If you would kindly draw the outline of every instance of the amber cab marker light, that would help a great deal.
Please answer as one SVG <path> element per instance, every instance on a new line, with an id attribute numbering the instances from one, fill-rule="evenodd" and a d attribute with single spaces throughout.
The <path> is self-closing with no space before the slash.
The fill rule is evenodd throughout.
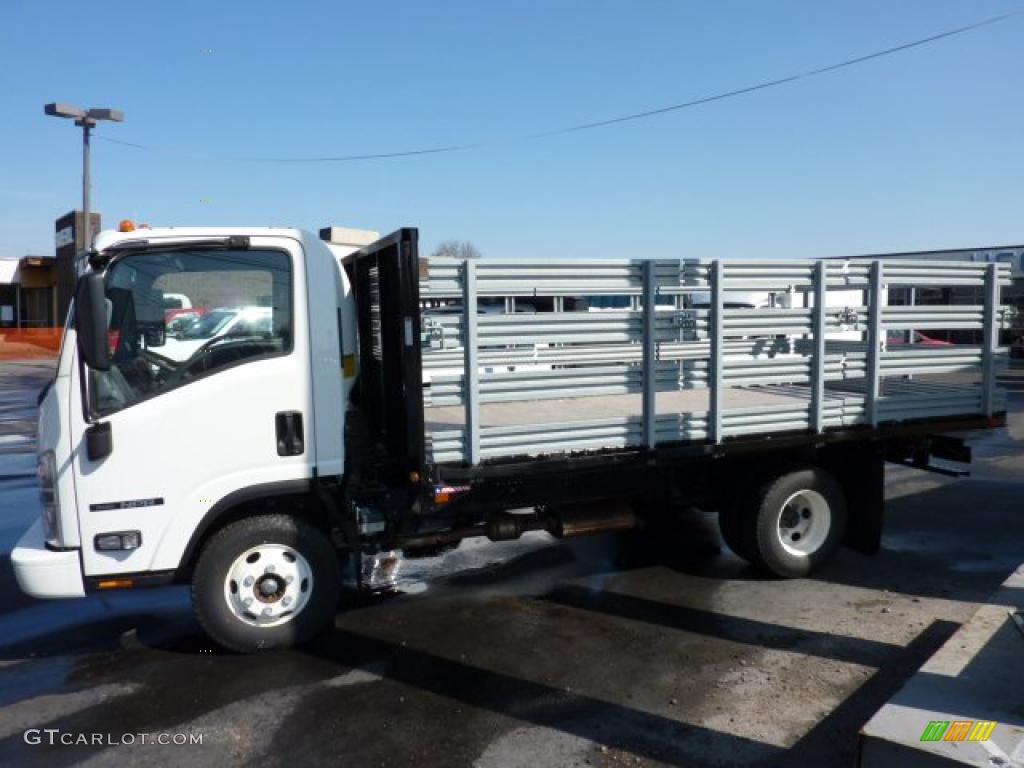
<path id="1" fill-rule="evenodd" d="M 100 581 L 97 586 L 100 589 L 127 588 L 135 585 L 132 579 L 113 579 L 109 580 Z"/>
<path id="2" fill-rule="evenodd" d="M 130 232 L 135 231 L 136 228 L 133 221 L 129 219 L 123 219 L 119 224 L 118 230 L 121 232 Z"/>

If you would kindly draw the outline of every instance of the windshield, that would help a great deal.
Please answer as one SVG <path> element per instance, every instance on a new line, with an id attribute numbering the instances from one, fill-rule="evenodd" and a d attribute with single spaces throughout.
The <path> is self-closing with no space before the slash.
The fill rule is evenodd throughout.
<path id="1" fill-rule="evenodd" d="M 109 372 L 90 371 L 90 403 L 95 414 L 107 414 L 238 364 L 290 352 L 292 342 L 291 261 L 287 253 L 275 250 L 212 250 L 148 251 L 116 259 L 104 275 L 112 364 Z M 167 308 L 169 297 L 189 309 Z"/>

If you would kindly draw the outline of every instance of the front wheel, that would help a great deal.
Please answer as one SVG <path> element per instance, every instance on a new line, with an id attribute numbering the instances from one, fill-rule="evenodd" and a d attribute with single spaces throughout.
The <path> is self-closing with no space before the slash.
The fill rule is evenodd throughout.
<path id="1" fill-rule="evenodd" d="M 202 549 L 192 580 L 193 606 L 200 624 L 210 637 L 227 648 L 244 653 L 256 652 L 289 647 L 307 640 L 330 624 L 336 608 L 340 589 L 338 561 L 334 548 L 323 533 L 305 521 L 285 515 L 262 515 L 236 521 L 214 534 Z"/>

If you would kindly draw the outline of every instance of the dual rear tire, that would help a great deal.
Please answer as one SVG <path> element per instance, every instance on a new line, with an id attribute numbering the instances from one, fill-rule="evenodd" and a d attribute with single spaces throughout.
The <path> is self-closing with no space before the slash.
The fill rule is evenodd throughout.
<path id="1" fill-rule="evenodd" d="M 810 575 L 830 560 L 842 544 L 846 533 L 848 514 L 842 486 L 834 476 L 819 467 L 808 467 L 787 472 L 742 493 L 721 511 L 719 517 L 722 538 L 730 549 L 745 560 L 780 577 L 796 578 Z"/>

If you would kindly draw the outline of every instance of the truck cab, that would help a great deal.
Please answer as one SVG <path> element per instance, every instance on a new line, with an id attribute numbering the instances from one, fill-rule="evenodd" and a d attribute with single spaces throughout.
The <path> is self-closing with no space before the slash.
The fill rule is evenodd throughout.
<path id="1" fill-rule="evenodd" d="M 36 597 L 78 597 L 91 590 L 173 581 L 194 565 L 198 544 L 208 525 L 242 518 L 255 504 L 267 510 L 307 498 L 312 481 L 340 480 L 343 472 L 345 403 L 354 375 L 355 335 L 351 293 L 337 253 L 313 234 L 292 229 L 167 229 L 103 233 L 96 236 L 89 272 L 81 279 L 52 384 L 42 393 L 39 416 L 39 474 L 44 512 L 12 553 L 12 563 L 22 590 Z M 239 599 L 239 614 L 257 621 L 293 611 L 311 587 L 286 549 L 262 554 L 280 560 L 278 571 L 294 571 L 295 586 L 276 579 L 269 597 L 247 612 Z M 238 308 L 212 333 L 193 340 L 170 338 L 165 330 L 166 297 L 200 308 Z M 94 360 L 83 360 L 85 323 L 92 322 Z"/>

